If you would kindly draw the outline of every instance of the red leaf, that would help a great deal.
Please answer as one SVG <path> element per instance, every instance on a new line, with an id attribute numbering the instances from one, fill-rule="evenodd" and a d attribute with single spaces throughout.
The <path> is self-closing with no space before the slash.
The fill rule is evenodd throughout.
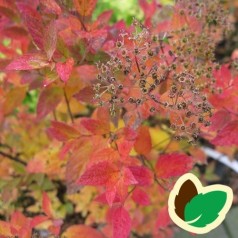
<path id="1" fill-rule="evenodd" d="M 93 165 L 87 169 L 83 175 L 81 176 L 77 182 L 78 185 L 92 185 L 96 186 L 105 185 L 108 181 L 112 175 L 114 173 L 118 171 L 112 166 L 112 164 L 106 161 L 103 161 Z"/>
<path id="2" fill-rule="evenodd" d="M 163 228 L 167 227 L 170 223 L 171 221 L 168 211 L 168 207 L 166 207 L 168 206 L 164 207 L 160 210 L 156 224 L 157 227 L 159 228 Z"/>
<path id="3" fill-rule="evenodd" d="M 116 199 L 117 189 L 115 186 L 110 186 L 112 187 L 107 188 L 106 193 L 106 198 L 107 204 L 111 207 L 112 207 L 113 203 Z"/>
<path id="4" fill-rule="evenodd" d="M 74 225 L 67 228 L 67 230 L 63 233 L 62 237 L 67 238 L 104 238 L 104 236 L 98 231 L 97 230 L 85 225 Z"/>
<path id="5" fill-rule="evenodd" d="M 108 34 L 108 31 L 103 29 L 99 29 L 101 30 L 96 30 L 92 32 L 90 32 L 89 43 L 89 48 L 90 52 L 94 53 L 94 54 L 101 49 L 101 48 L 105 42 L 107 38 Z"/>
<path id="6" fill-rule="evenodd" d="M 147 2 L 147 0 L 139 0 L 139 4 L 143 11 L 144 11 L 145 19 L 147 24 L 145 25 L 149 25 L 148 24 L 150 25 L 150 21 L 151 18 L 154 14 L 156 10 L 157 6 L 157 4 L 155 0 L 151 0 L 153 1 L 150 3 Z"/>
<path id="7" fill-rule="evenodd" d="M 109 204 L 110 206 L 110 202 L 109 201 L 107 192 L 106 192 L 102 194 L 100 194 L 100 195 L 96 197 L 94 201 L 105 204 Z M 116 196 L 115 196 L 113 201 L 111 201 L 111 204 L 116 203 L 122 202 L 121 201 L 118 195 L 116 193 Z"/>
<path id="8" fill-rule="evenodd" d="M 136 180 L 131 171 L 128 167 L 121 167 L 121 165 L 118 169 L 111 172 L 107 181 L 106 186 L 106 198 L 109 205 L 112 206 L 112 205 L 115 200 L 117 194 L 120 200 L 120 201 L 124 201 L 126 198 L 128 194 L 128 186 L 138 184 L 137 180 Z"/>
<path id="9" fill-rule="evenodd" d="M 74 3 L 75 7 L 80 15 L 83 16 L 90 16 L 92 13 L 96 5 L 97 1 L 98 0 L 74 0 Z"/>
<path id="10" fill-rule="evenodd" d="M 101 135 L 108 134 L 110 131 L 110 126 L 108 122 L 107 122 L 91 119 L 86 118 L 81 120 L 81 125 L 85 128 L 90 132 L 95 135 Z"/>
<path id="11" fill-rule="evenodd" d="M 141 189 L 137 187 L 133 192 L 132 197 L 133 200 L 137 203 L 143 206 L 146 206 L 150 204 L 150 199 L 147 193 Z"/>
<path id="12" fill-rule="evenodd" d="M 129 168 L 133 175 L 135 179 L 138 183 L 138 185 L 142 186 L 146 186 L 151 184 L 153 181 L 153 174 L 150 170 L 145 167 L 134 166 L 130 166 Z"/>
<path id="13" fill-rule="evenodd" d="M 130 168 L 124 167 L 123 170 L 121 169 L 122 171 L 119 172 L 122 173 L 123 177 L 123 178 L 124 182 L 123 180 L 124 185 L 133 185 L 138 184 L 138 182 L 134 176 L 134 175 L 131 170 Z"/>
<path id="14" fill-rule="evenodd" d="M 159 179 L 160 178 L 167 178 L 179 176 L 184 175 L 182 174 L 186 173 L 192 169 L 193 165 L 191 157 L 190 157 L 185 154 L 174 153 L 170 154 L 165 154 L 160 156 L 157 162 L 156 167 L 156 173 Z"/>
<path id="15" fill-rule="evenodd" d="M 217 135 L 211 142 L 212 143 L 215 145 L 223 146 L 227 146 L 238 145 L 238 138 L 237 134 L 238 130 L 238 121 L 236 120 L 229 123 L 219 131 Z"/>
<path id="16" fill-rule="evenodd" d="M 46 53 L 48 59 L 50 60 L 52 57 L 55 51 L 57 42 L 57 30 L 55 21 L 53 19 L 47 26 L 44 32 L 44 49 Z"/>
<path id="17" fill-rule="evenodd" d="M 31 219 L 24 216 L 21 212 L 17 211 L 13 213 L 11 217 L 11 222 L 10 220 L 12 227 L 11 225 L 11 230 L 12 234 L 19 237 L 30 238 L 31 236 L 32 230 L 31 223 Z"/>
<path id="18" fill-rule="evenodd" d="M 49 63 L 45 55 L 41 54 L 26 54 L 12 61 L 6 68 L 6 70 L 28 70 L 44 68 L 44 67 L 49 66 Z"/>
<path id="19" fill-rule="evenodd" d="M 79 75 L 80 79 L 86 83 L 90 83 L 90 81 L 96 80 L 97 72 L 97 68 L 95 66 L 91 65 L 82 65 L 78 67 L 76 68 L 78 69 L 76 69 Z"/>
<path id="20" fill-rule="evenodd" d="M 134 147 L 137 153 L 144 155 L 146 155 L 151 151 L 152 145 L 151 139 L 148 127 L 144 126 L 141 126 L 138 131 L 138 136 L 135 142 L 135 146 Z"/>
<path id="21" fill-rule="evenodd" d="M 54 225 L 51 226 L 48 228 L 49 232 L 57 237 L 59 235 L 61 228 L 60 226 L 52 226 Z"/>
<path id="22" fill-rule="evenodd" d="M 123 131 L 122 133 L 127 140 L 132 140 L 134 141 L 137 137 L 138 134 L 137 133 L 132 127 L 125 127 L 124 126 Z"/>
<path id="23" fill-rule="evenodd" d="M 43 27 L 41 15 L 33 8 L 27 4 L 23 3 L 17 3 L 17 6 L 20 12 L 21 16 L 25 23 L 28 29 L 28 30 L 32 37 L 34 42 L 39 49 L 43 49 Z"/>
<path id="24" fill-rule="evenodd" d="M 46 10 L 45 11 L 49 13 L 54 13 L 52 14 L 60 15 L 62 11 L 61 10 L 61 9 L 58 4 L 57 4 L 55 0 L 40 0 L 41 3 L 44 7 L 45 5 Z"/>
<path id="25" fill-rule="evenodd" d="M 53 137 L 60 141 L 67 141 L 71 139 L 75 139 L 79 137 L 80 136 L 80 132 L 75 129 L 75 128 L 68 125 L 64 123 L 55 121 L 52 121 L 51 126 L 48 130 L 48 133 Z"/>
<path id="26" fill-rule="evenodd" d="M 105 29 L 98 29 L 100 30 L 95 30 L 90 32 L 86 32 L 82 30 L 80 31 L 76 31 L 77 34 L 79 38 L 86 39 L 87 39 L 88 43 L 87 46 L 89 51 L 93 53 L 97 52 L 102 47 L 105 42 L 106 39 L 108 35 L 108 31 Z"/>
<path id="27" fill-rule="evenodd" d="M 47 216 L 46 216 L 41 215 L 37 216 L 33 218 L 32 217 L 31 224 L 32 229 L 33 228 L 46 221 L 49 219 Z"/>
<path id="28" fill-rule="evenodd" d="M 112 212 L 112 218 L 113 234 L 113 238 L 128 238 L 131 228 L 131 219 L 128 212 L 122 207 L 117 207 L 119 208 L 115 208 Z"/>
<path id="29" fill-rule="evenodd" d="M 72 71 L 73 70 L 74 62 L 73 58 L 69 58 L 65 63 L 60 63 L 60 62 L 56 64 L 56 68 L 57 72 L 63 82 L 64 81 L 66 83 L 68 81 Z"/>
<path id="30" fill-rule="evenodd" d="M 102 13 L 102 14 L 98 16 L 97 20 L 94 22 L 92 27 L 93 29 L 102 28 L 106 25 L 107 25 L 112 15 L 113 11 L 111 10 L 107 11 L 106 11 Z"/>
<path id="31" fill-rule="evenodd" d="M 49 87 L 51 88 L 46 88 L 41 92 L 37 106 L 37 115 L 39 119 L 41 119 L 54 110 L 60 102 L 62 98 L 63 94 L 63 92 L 61 88 L 57 87 Z"/>
<path id="32" fill-rule="evenodd" d="M 53 218 L 53 211 L 52 207 L 51 202 L 46 192 L 43 192 L 42 207 L 42 208 L 44 212 L 49 218 Z"/>
<path id="33" fill-rule="evenodd" d="M 212 116 L 211 121 L 211 127 L 210 125 L 209 129 L 215 131 L 222 129 L 231 119 L 231 117 L 230 113 L 224 110 L 221 110 L 217 112 Z"/>
<path id="34" fill-rule="evenodd" d="M 123 138 L 120 139 L 116 141 L 119 153 L 123 156 L 125 156 L 129 155 L 129 154 L 132 149 L 134 145 L 134 141 L 129 141 Z"/>
<path id="35" fill-rule="evenodd" d="M 225 88 L 229 87 L 232 83 L 232 79 L 231 70 L 229 69 L 229 65 L 227 64 L 228 65 L 224 65 L 226 64 L 222 65 L 220 69 L 215 71 L 214 74 L 215 79 L 216 77 L 216 84 L 218 87 Z"/>
<path id="36" fill-rule="evenodd" d="M 93 97 L 95 94 L 94 90 L 93 92 L 93 87 L 89 86 L 90 87 L 86 87 L 81 90 L 76 94 L 73 96 L 79 101 L 85 102 L 89 103 L 92 103 Z"/>

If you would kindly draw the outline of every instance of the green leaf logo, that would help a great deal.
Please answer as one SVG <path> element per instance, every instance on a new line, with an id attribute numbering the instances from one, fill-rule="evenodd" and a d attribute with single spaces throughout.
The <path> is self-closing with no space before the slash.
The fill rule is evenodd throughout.
<path id="1" fill-rule="evenodd" d="M 188 173 L 179 178 L 170 194 L 168 208 L 169 206 L 169 213 L 172 220 L 179 226 L 185 230 L 198 234 L 202 234 L 207 233 L 221 224 L 230 208 L 232 204 L 233 198 L 233 193 L 230 187 L 222 185 L 214 185 L 203 187 L 201 183 L 195 175 Z"/>

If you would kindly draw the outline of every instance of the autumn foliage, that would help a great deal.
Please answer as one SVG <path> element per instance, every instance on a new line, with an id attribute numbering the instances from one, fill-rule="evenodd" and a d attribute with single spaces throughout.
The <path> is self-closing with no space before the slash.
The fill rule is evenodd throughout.
<path id="1" fill-rule="evenodd" d="M 221 65 L 216 62 L 214 54 L 216 43 L 229 31 L 230 25 L 226 8 L 218 1 L 180 0 L 169 10 L 155 1 L 138 0 L 144 20 L 133 19 L 129 27 L 123 20 L 110 24 L 112 10 L 102 12 L 95 20 L 92 16 L 98 0 L 0 0 L 0 132 L 0 198 L 0 237 L 9 237 L 29 238 L 37 231 L 46 231 L 49 237 L 58 236 L 68 238 L 123 238 L 147 235 L 157 238 L 166 238 L 173 237 L 174 227 L 168 215 L 167 206 L 168 193 L 179 176 L 193 169 L 195 164 L 206 164 L 206 158 L 199 144 L 199 138 L 204 138 L 214 145 L 224 148 L 238 145 L 238 108 L 237 104 L 238 80 L 235 69 L 236 59 L 231 60 L 228 64 Z"/>

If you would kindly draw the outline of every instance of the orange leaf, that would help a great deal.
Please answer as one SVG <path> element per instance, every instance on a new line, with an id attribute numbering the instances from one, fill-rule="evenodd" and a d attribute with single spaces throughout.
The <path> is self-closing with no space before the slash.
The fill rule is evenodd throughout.
<path id="1" fill-rule="evenodd" d="M 149 128 L 145 126 L 141 126 L 138 131 L 138 136 L 135 142 L 135 143 L 134 147 L 137 153 L 144 155 L 148 154 L 151 150 L 152 146 L 151 137 L 150 138 Z"/>
<path id="2" fill-rule="evenodd" d="M 92 14 L 97 2 L 97 0 L 74 0 L 74 3 L 75 7 L 80 15 L 83 16 L 91 16 L 91 14 Z"/>
<path id="3" fill-rule="evenodd" d="M 45 117 L 48 114 L 53 111 L 60 102 L 63 96 L 63 92 L 61 88 L 57 87 L 49 87 L 51 88 L 46 88 L 41 92 L 37 106 L 37 115 L 39 119 L 41 119 Z"/>
<path id="4" fill-rule="evenodd" d="M 44 212 L 49 218 L 53 218 L 53 211 L 52 207 L 51 202 L 46 192 L 43 192 L 42 203 L 42 208 Z"/>
<path id="5" fill-rule="evenodd" d="M 110 127 L 109 122 L 102 121 L 86 118 L 85 118 L 81 120 L 81 125 L 85 128 L 90 132 L 95 135 L 101 135 L 106 134 L 110 132 Z"/>
<path id="6" fill-rule="evenodd" d="M 55 138 L 60 141 L 67 141 L 71 139 L 75 139 L 79 137 L 80 136 L 80 132 L 78 131 L 73 127 L 61 122 L 56 121 L 52 121 L 51 126 L 48 130 L 48 133 L 54 138 Z"/>
<path id="7" fill-rule="evenodd" d="M 69 238 L 104 238 L 104 237 L 100 232 L 95 229 L 92 228 L 88 226 L 82 225 L 74 225 L 70 227 L 63 233 L 62 237 Z"/>
<path id="8" fill-rule="evenodd" d="M 69 193 L 74 192 L 80 188 L 80 186 L 76 184 L 76 182 L 81 175 L 82 175 L 85 170 L 86 164 L 87 166 L 88 158 L 90 157 L 93 148 L 92 143 L 89 139 L 80 138 L 75 140 L 71 143 L 71 147 L 70 150 L 72 151 L 73 155 L 68 161 L 66 167 L 66 176 L 67 190 Z"/>
<path id="9" fill-rule="evenodd" d="M 0 235 L 2 236 L 6 236 L 4 237 L 8 236 L 10 237 L 12 236 L 11 229 L 11 225 L 9 223 L 2 221 L 0 221 Z"/>
<path id="10" fill-rule="evenodd" d="M 23 99 L 24 99 L 26 92 L 26 87 L 16 87 L 12 89 L 6 94 L 5 99 L 3 105 L 3 113 L 6 115 L 10 113 L 21 104 Z"/>
<path id="11" fill-rule="evenodd" d="M 102 161 L 102 162 L 97 163 L 88 168 L 85 172 L 79 179 L 77 183 L 80 185 L 93 185 L 97 186 L 104 185 L 109 181 L 113 173 L 116 173 L 117 171 L 112 164 L 106 161 Z"/>

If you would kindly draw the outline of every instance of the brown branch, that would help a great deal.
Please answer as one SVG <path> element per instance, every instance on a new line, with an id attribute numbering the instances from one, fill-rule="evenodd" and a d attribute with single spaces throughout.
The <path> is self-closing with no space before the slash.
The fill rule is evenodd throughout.
<path id="1" fill-rule="evenodd" d="M 150 162 L 150 161 L 146 159 L 143 155 L 140 155 L 139 158 L 142 162 L 143 164 L 144 165 L 152 171 L 154 176 L 154 181 L 166 191 L 168 190 L 160 181 L 156 174 L 155 168 L 153 166 Z"/>
<path id="2" fill-rule="evenodd" d="M 2 151 L 0 151 L 0 155 L 1 155 L 15 162 L 17 162 L 25 166 L 27 165 L 27 163 L 19 158 L 18 155 L 13 156 L 9 154 Z"/>
<path id="3" fill-rule="evenodd" d="M 6 148 L 12 152 L 12 149 L 9 145 L 0 143 L 0 147 Z"/>

